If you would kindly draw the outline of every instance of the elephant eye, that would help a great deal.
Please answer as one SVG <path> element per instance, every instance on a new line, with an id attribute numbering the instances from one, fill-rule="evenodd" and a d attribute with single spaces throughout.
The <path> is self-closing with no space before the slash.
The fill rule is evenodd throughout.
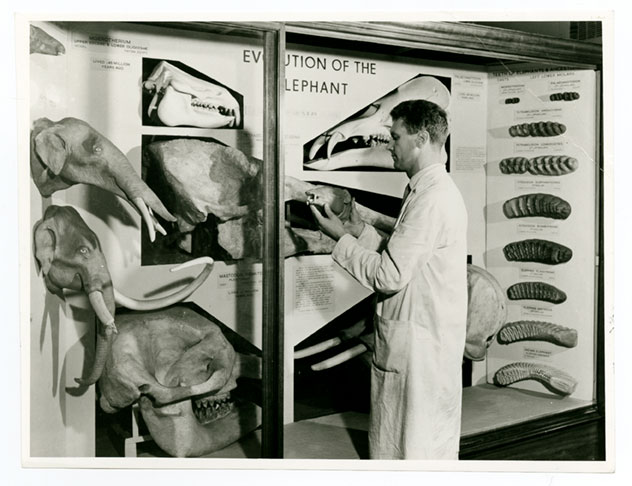
<path id="1" fill-rule="evenodd" d="M 95 145 L 93 148 L 93 152 L 99 154 L 102 152 L 102 147 L 99 145 Z"/>
<path id="2" fill-rule="evenodd" d="M 78 251 L 82 254 L 84 255 L 88 255 L 90 251 L 88 247 L 83 246 L 81 247 L 80 247 Z"/>

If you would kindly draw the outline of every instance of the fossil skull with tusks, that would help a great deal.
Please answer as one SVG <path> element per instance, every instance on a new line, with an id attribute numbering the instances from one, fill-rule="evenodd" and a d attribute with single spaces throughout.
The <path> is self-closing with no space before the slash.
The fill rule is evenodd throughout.
<path id="1" fill-rule="evenodd" d="M 371 104 L 358 115 L 351 119 L 346 120 L 317 137 L 309 149 L 308 160 L 303 164 L 307 168 L 321 170 L 332 170 L 357 166 L 370 166 L 393 169 L 393 161 L 387 150 L 387 146 L 390 140 L 391 110 L 401 102 L 413 99 L 424 99 L 435 103 L 444 109 L 448 107 L 450 100 L 450 94 L 446 86 L 434 77 L 420 76 L 410 80 Z"/>
<path id="2" fill-rule="evenodd" d="M 238 354 L 216 324 L 187 306 L 174 306 L 158 312 L 138 312 L 121 314 L 118 318 L 118 333 L 114 338 L 99 385 L 101 393 L 99 401 L 101 408 L 108 413 L 114 413 L 138 401 L 143 418 L 154 441 L 167 453 L 180 457 L 205 455 L 225 447 L 256 428 L 259 422 L 259 412 L 254 404 L 235 396 L 236 380 L 244 371 L 243 361 L 250 357 Z"/>
<path id="3" fill-rule="evenodd" d="M 154 94 L 148 109 L 148 117 L 156 110 L 159 119 L 167 126 L 191 126 L 203 128 L 238 127 L 241 121 L 240 107 L 237 101 L 227 89 L 219 85 L 198 78 L 180 69 L 165 61 L 160 61 L 144 83 L 144 88 Z"/>

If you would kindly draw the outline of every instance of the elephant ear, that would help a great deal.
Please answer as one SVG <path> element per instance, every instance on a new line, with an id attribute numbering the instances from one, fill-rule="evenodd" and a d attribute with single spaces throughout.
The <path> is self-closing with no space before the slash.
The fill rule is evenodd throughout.
<path id="1" fill-rule="evenodd" d="M 40 222 L 35 228 L 34 235 L 34 246 L 35 256 L 41 268 L 44 275 L 47 275 L 53 262 L 56 242 L 56 236 L 52 229 L 44 223 Z"/>
<path id="2" fill-rule="evenodd" d="M 59 175 L 64 166 L 68 153 L 65 141 L 58 133 L 54 127 L 43 129 L 35 138 L 35 149 L 37 154 L 42 161 L 55 175 Z"/>

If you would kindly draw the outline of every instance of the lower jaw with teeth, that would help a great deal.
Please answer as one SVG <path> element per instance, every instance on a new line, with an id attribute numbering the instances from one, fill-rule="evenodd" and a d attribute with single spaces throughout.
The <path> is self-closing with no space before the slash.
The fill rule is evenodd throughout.
<path id="1" fill-rule="evenodd" d="M 228 394 L 224 396 L 213 396 L 189 399 L 162 407 L 155 407 L 148 397 L 142 395 L 139 402 L 142 416 L 152 438 L 159 447 L 169 455 L 177 457 L 195 457 L 206 456 L 226 447 L 252 431 L 261 423 L 261 412 L 258 406 L 242 400 L 231 400 Z"/>
<path id="2" fill-rule="evenodd" d="M 230 414 L 234 407 L 234 403 L 229 394 L 226 394 L 221 396 L 212 396 L 196 399 L 191 399 L 192 410 L 196 418 L 200 424 L 205 425 L 225 417 Z"/>

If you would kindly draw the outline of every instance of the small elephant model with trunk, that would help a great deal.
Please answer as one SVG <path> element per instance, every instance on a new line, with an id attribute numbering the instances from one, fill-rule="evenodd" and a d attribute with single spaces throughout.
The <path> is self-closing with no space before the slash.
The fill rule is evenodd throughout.
<path id="1" fill-rule="evenodd" d="M 77 183 L 83 183 L 93 185 L 109 191 L 126 200 L 140 213 L 147 227 L 150 239 L 154 241 L 156 230 L 163 234 L 167 234 L 152 214 L 155 212 L 167 221 L 176 221 L 155 194 L 134 170 L 125 155 L 109 140 L 84 121 L 70 117 L 54 122 L 46 118 L 40 118 L 34 122 L 31 132 L 31 152 L 30 161 L 32 178 L 42 196 L 47 197 L 59 190 L 65 189 Z"/>
<path id="2" fill-rule="evenodd" d="M 108 267 L 97 236 L 87 225 L 76 210 L 70 206 L 48 206 L 42 220 L 38 221 L 34 228 L 34 252 L 48 290 L 63 298 L 63 289 L 86 292 L 96 315 L 101 324 L 97 332 L 97 340 L 94 364 L 87 377 L 75 380 L 82 385 L 89 385 L 95 383 L 101 375 L 116 327 L 114 321 L 116 302 L 129 308 L 146 310 L 163 308 L 187 298 L 205 281 L 212 269 L 212 260 L 207 258 L 190 261 L 171 270 L 176 270 L 199 263 L 207 263 L 205 269 L 187 286 L 165 297 L 151 300 L 139 301 L 124 295 L 114 289 Z"/>

